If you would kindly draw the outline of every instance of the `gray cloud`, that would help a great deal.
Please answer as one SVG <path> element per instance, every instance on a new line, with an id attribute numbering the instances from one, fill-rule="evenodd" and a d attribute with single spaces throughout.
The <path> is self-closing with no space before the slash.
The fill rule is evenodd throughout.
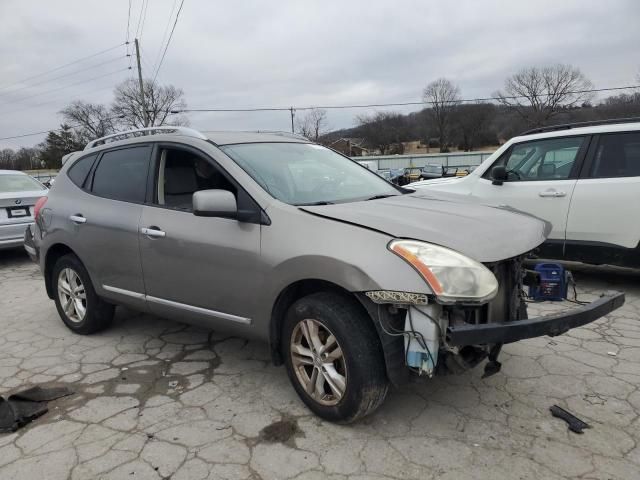
<path id="1" fill-rule="evenodd" d="M 579 66 L 597 87 L 633 84 L 640 65 L 638 52 L 640 5 L 637 1 L 485 1 L 431 2 L 417 1 L 375 2 L 355 1 L 256 1 L 214 2 L 203 0 L 187 0 L 158 79 L 182 87 L 190 107 L 240 107 L 402 102 L 419 100 L 424 84 L 443 75 L 458 83 L 464 97 L 486 96 L 502 86 L 504 78 L 525 65 L 563 62 Z M 0 137 L 50 129 L 61 123 L 57 112 L 72 99 L 108 103 L 113 85 L 135 71 L 122 72 L 55 92 L 48 91 L 129 66 L 126 58 L 76 75 L 13 92 L 2 87 L 126 40 L 127 0 L 107 2 L 71 0 L 65 2 L 4 0 L 0 4 L 0 16 L 3 20 L 0 41 Z M 196 113 L 188 115 L 193 127 L 205 129 L 289 129 L 289 115 L 285 113 Z M 173 0 L 150 0 L 142 38 L 144 71 L 149 76 L 158 56 Z M 27 85 L 124 55 L 125 47 L 22 85 Z M 364 111 L 329 111 L 329 124 L 334 128 L 352 126 L 354 117 Z M 0 147 L 30 145 L 42 140 L 42 136 L 0 142 Z M 135 30 L 141 0 L 133 0 L 131 31 Z"/>

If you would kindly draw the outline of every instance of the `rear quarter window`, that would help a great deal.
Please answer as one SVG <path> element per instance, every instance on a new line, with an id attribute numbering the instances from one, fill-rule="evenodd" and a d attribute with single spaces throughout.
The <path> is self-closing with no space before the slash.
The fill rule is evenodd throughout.
<path id="1" fill-rule="evenodd" d="M 82 158 L 77 161 L 69 168 L 68 175 L 72 182 L 78 186 L 78 187 L 83 188 L 87 177 L 97 157 L 97 154 L 93 154 Z"/>

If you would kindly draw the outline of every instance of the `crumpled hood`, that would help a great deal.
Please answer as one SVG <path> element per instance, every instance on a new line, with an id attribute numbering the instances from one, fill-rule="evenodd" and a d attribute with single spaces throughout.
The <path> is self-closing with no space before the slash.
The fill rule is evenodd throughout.
<path id="1" fill-rule="evenodd" d="M 551 225 L 545 221 L 527 214 L 506 208 L 483 206 L 471 201 L 465 196 L 422 191 L 376 200 L 321 206 L 306 206 L 301 208 L 310 213 L 380 231 L 394 237 L 421 240 L 450 248 L 481 262 L 492 262 L 510 258 L 526 253 L 544 242 L 551 229 Z"/>

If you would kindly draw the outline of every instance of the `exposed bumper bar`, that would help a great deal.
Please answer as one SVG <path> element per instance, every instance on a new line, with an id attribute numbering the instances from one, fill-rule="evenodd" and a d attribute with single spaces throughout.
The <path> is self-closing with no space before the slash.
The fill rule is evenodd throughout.
<path id="1" fill-rule="evenodd" d="M 537 337 L 546 335 L 551 336 L 561 335 L 569 330 L 592 322 L 620 307 L 625 303 L 625 294 L 621 292 L 612 292 L 604 292 L 599 299 L 586 305 L 556 314 L 524 320 L 502 323 L 492 323 L 473 325 L 459 325 L 448 327 L 446 336 L 448 344 L 454 346 L 462 346 L 483 344 L 512 343 L 524 339 Z"/>

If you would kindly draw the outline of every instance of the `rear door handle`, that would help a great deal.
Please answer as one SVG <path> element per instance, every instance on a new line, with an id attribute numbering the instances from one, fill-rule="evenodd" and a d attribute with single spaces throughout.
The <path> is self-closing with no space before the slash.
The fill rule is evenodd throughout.
<path id="1" fill-rule="evenodd" d="M 141 228 L 140 231 L 143 234 L 148 236 L 149 237 L 154 237 L 161 238 L 166 236 L 166 232 L 165 232 L 161 230 L 157 227 L 149 227 L 147 228 Z"/>
<path id="2" fill-rule="evenodd" d="M 562 191 L 550 190 L 547 190 L 539 192 L 539 196 L 542 197 L 562 197 L 566 196 L 566 192 Z"/>
<path id="3" fill-rule="evenodd" d="M 74 214 L 76 215 L 71 215 L 69 218 L 71 221 L 77 224 L 81 224 L 86 223 L 87 219 L 81 214 Z"/>

